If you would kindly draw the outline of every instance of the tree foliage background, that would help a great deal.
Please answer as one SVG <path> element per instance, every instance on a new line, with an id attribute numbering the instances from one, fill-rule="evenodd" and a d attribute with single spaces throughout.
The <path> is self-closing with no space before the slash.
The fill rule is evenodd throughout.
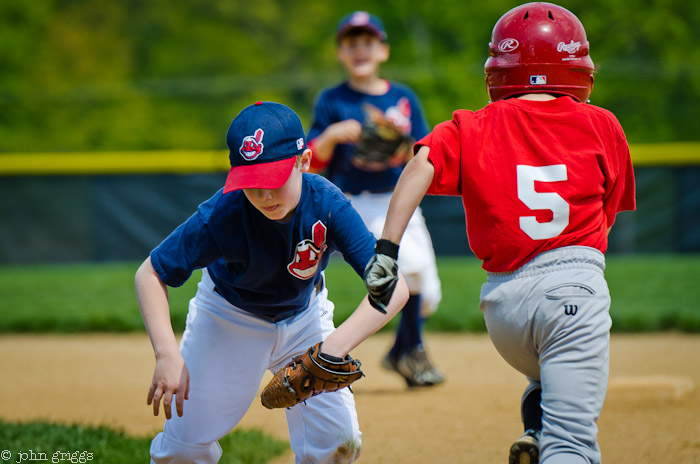
<path id="1" fill-rule="evenodd" d="M 384 19 L 393 53 L 381 74 L 412 86 L 422 100 L 431 126 L 448 118 L 456 108 L 478 109 L 487 103 L 483 72 L 491 30 L 501 15 L 521 2 L 503 0 L 375 1 L 281 0 L 185 0 L 178 2 L 159 0 L 3 0 L 0 4 L 0 148 L 1 152 L 225 148 L 225 131 L 240 109 L 257 100 L 276 100 L 295 108 L 308 128 L 314 98 L 321 89 L 344 78 L 335 56 L 334 32 L 338 18 L 351 11 L 364 8 Z M 698 109 L 700 105 L 700 2 L 681 0 L 563 0 L 558 3 L 577 14 L 586 28 L 594 60 L 598 68 L 592 102 L 611 110 L 619 117 L 631 142 L 699 141 Z"/>

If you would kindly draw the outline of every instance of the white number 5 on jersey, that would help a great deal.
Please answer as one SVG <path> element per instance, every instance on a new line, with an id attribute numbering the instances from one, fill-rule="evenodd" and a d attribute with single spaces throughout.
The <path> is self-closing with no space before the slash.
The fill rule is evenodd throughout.
<path id="1" fill-rule="evenodd" d="M 552 220 L 544 223 L 538 222 L 534 216 L 521 216 L 519 220 L 520 228 L 531 238 L 535 240 L 553 238 L 560 234 L 568 226 L 570 210 L 569 205 L 559 194 L 552 192 L 535 192 L 535 181 L 546 182 L 567 181 L 567 174 L 566 165 L 537 166 L 517 165 L 517 185 L 518 197 L 530 210 L 552 210 Z"/>

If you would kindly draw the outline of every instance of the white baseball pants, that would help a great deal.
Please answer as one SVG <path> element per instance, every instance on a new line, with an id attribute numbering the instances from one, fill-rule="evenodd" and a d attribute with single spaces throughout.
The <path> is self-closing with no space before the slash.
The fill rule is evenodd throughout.
<path id="1" fill-rule="evenodd" d="M 288 319 L 275 323 L 265 321 L 229 304 L 226 300 L 213 290 L 214 285 L 205 269 L 196 294 L 190 302 L 186 328 L 182 338 L 180 348 L 190 374 L 189 399 L 185 401 L 183 418 L 176 415 L 165 422 L 164 430 L 153 439 L 150 450 L 153 463 L 217 463 L 222 453 L 217 441 L 235 427 L 253 402 L 258 401 L 258 390 L 266 369 L 274 372 L 285 365 L 295 356 L 302 354 L 311 346 L 326 338 L 334 330 L 333 319 L 334 304 L 328 300 L 325 287 L 314 297 L 306 310 Z M 290 442 L 297 463 L 340 463 L 351 462 L 359 457 L 361 438 L 353 394 L 346 388 L 335 392 L 322 394 L 286 410 Z"/>

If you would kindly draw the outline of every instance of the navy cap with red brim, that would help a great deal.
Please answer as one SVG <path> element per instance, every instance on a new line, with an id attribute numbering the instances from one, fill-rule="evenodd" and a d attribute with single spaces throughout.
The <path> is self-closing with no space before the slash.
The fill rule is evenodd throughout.
<path id="1" fill-rule="evenodd" d="M 278 161 L 233 167 L 229 171 L 225 184 L 223 193 L 227 193 L 235 190 L 252 188 L 263 189 L 277 189 L 282 187 L 290 177 L 296 161 L 296 155 L 292 157 Z"/>

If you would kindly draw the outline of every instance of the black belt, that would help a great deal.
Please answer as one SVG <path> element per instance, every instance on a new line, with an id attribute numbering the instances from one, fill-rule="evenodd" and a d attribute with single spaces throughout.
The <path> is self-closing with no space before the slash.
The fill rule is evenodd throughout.
<path id="1" fill-rule="evenodd" d="M 279 322 L 292 317 L 297 314 L 305 310 L 306 308 L 305 306 L 304 308 L 292 310 L 286 312 L 271 314 L 263 314 L 250 312 L 246 311 L 248 313 L 260 319 L 273 323 Z M 314 294 L 318 293 L 323 289 L 324 285 L 324 280 L 322 277 L 314 287 Z M 215 292 L 223 297 L 223 296 L 216 286 L 213 288 L 214 292 Z"/>

